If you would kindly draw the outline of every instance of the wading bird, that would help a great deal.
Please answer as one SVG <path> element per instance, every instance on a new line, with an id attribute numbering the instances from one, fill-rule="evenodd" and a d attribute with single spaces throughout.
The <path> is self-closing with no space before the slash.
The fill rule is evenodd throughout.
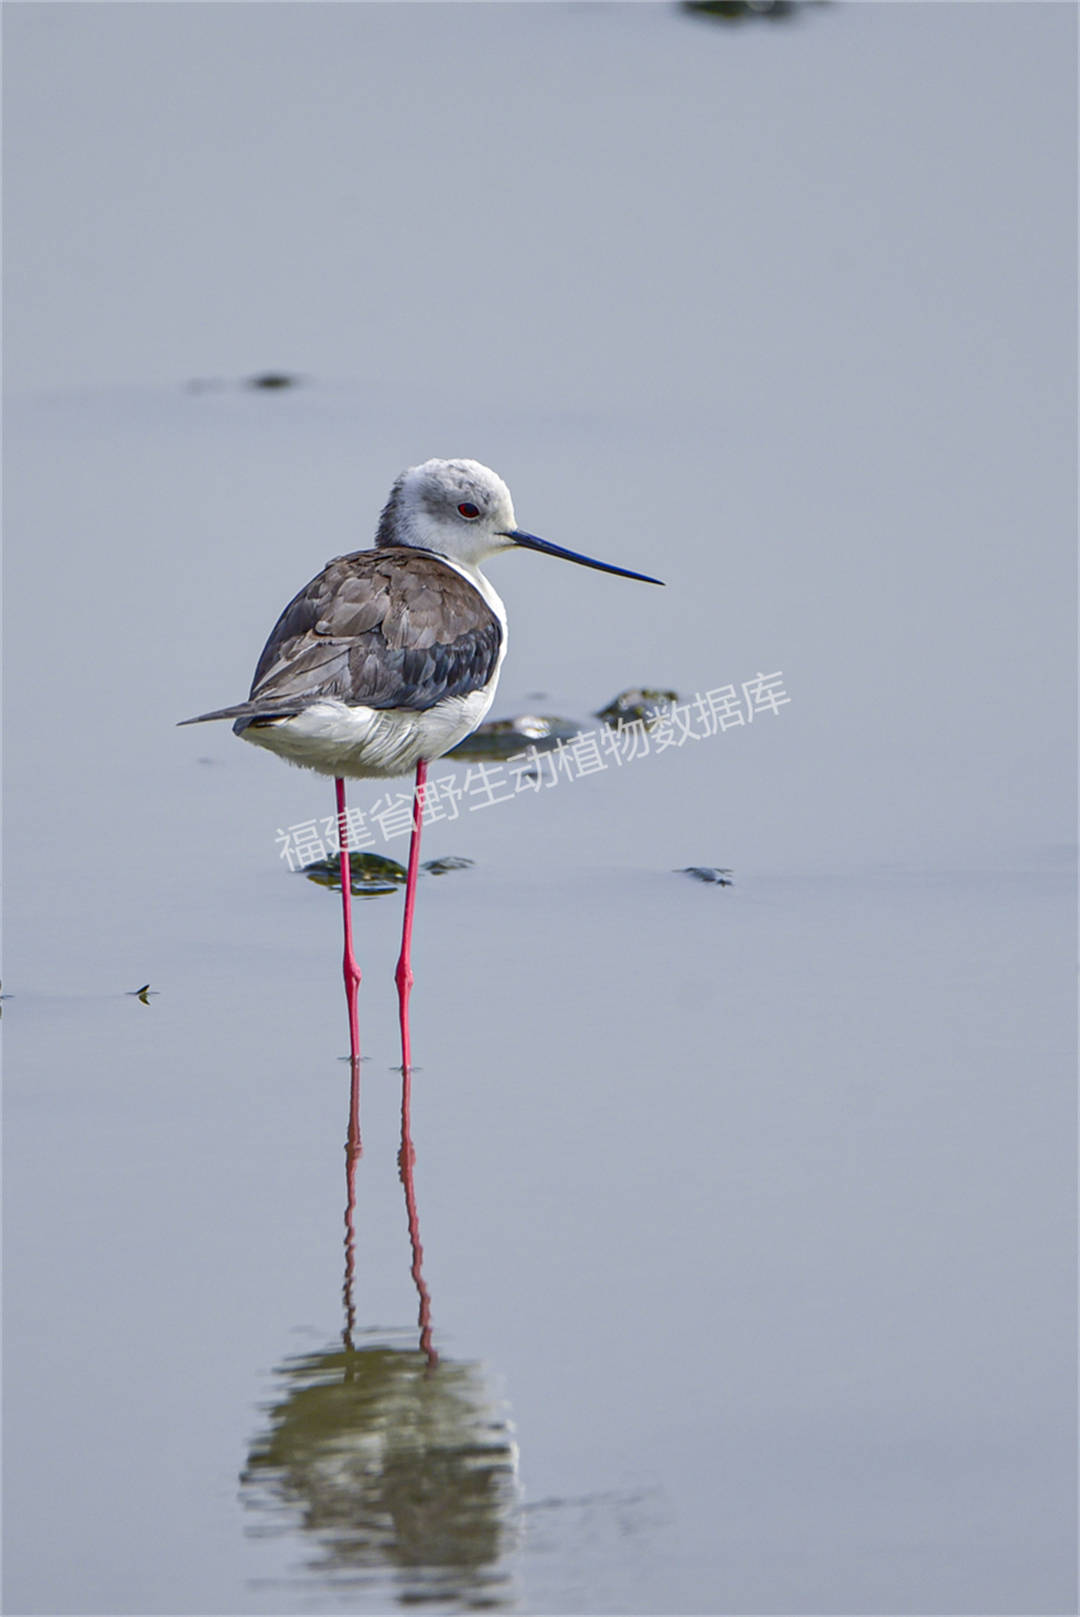
<path id="1" fill-rule="evenodd" d="M 181 722 L 188 724 L 231 718 L 235 734 L 296 764 L 335 778 L 343 897 L 344 969 L 353 1063 L 359 1059 L 357 992 L 361 975 L 353 954 L 345 779 L 395 777 L 415 770 L 415 789 L 401 951 L 397 971 L 405 1070 L 410 1066 L 407 1007 L 412 981 L 411 938 L 427 765 L 459 743 L 480 724 L 492 704 L 508 637 L 504 605 L 479 566 L 498 552 L 524 548 L 655 585 L 661 581 L 560 548 L 518 528 L 509 489 L 493 471 L 470 459 L 432 459 L 399 475 L 379 520 L 374 548 L 334 558 L 285 608 L 262 651 L 247 701 Z"/>

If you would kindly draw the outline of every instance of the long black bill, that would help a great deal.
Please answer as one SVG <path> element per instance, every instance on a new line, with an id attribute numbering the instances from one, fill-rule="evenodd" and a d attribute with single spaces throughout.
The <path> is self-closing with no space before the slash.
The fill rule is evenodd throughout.
<path id="1" fill-rule="evenodd" d="M 517 545 L 594 569 L 641 581 L 663 586 L 664 581 L 645 575 L 598 561 L 555 545 L 527 532 L 520 530 L 504 531 L 500 536 L 513 540 Z"/>

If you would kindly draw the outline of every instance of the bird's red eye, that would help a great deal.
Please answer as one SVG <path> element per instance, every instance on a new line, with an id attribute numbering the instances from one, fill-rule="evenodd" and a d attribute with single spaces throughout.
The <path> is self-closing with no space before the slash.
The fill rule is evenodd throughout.
<path id="1" fill-rule="evenodd" d="M 470 502 L 465 502 L 458 505 L 457 509 L 464 518 L 472 520 L 480 516 L 480 509 L 474 504 Z"/>

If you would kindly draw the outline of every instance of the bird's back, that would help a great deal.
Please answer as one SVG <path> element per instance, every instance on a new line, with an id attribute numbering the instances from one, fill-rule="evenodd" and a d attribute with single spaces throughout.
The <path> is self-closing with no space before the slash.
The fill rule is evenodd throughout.
<path id="1" fill-rule="evenodd" d="M 335 558 L 284 609 L 260 654 L 247 703 L 200 717 L 235 717 L 235 729 L 299 714 L 314 703 L 327 700 L 376 709 L 427 710 L 449 697 L 462 697 L 484 688 L 498 671 L 504 631 L 496 612 L 481 592 L 457 567 L 435 554 L 406 546 L 384 546 Z"/>

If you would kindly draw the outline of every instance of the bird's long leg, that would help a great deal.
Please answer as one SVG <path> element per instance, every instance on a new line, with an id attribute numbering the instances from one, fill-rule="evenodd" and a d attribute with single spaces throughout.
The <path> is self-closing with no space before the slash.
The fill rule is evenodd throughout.
<path id="1" fill-rule="evenodd" d="M 351 873 L 348 848 L 348 833 L 346 813 L 345 784 L 343 778 L 335 778 L 337 808 L 343 913 L 344 947 L 343 969 L 348 1009 L 350 1037 L 350 1057 L 355 1067 L 360 1059 L 357 1004 L 357 996 L 361 975 L 353 953 L 351 914 Z"/>
<path id="2" fill-rule="evenodd" d="M 411 1066 L 411 1052 L 408 1013 L 410 992 L 414 980 L 411 968 L 411 943 L 416 883 L 418 871 L 427 765 L 425 759 L 417 763 L 413 813 L 413 820 L 407 877 L 401 952 L 395 974 L 399 998 L 403 1072 L 407 1074 Z"/>

